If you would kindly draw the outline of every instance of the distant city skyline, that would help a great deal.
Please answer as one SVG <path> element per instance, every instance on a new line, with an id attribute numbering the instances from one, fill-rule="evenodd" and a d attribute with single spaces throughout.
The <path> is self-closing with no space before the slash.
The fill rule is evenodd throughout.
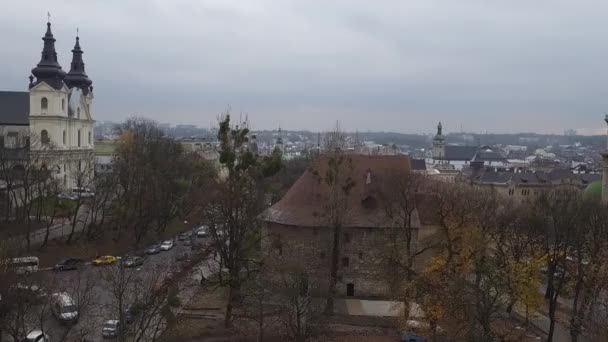
<path id="1" fill-rule="evenodd" d="M 530 2 L 521 0 L 501 4 L 478 0 L 466 0 L 455 2 L 426 0 L 371 2 L 364 0 L 325 2 L 287 0 L 283 1 L 191 0 L 161 1 L 125 0 L 74 2 L 66 0 L 50 2 L 37 0 L 11 3 L 0 12 L 0 30 L 4 32 L 0 90 L 26 91 L 30 72 L 40 58 L 47 11 L 50 11 L 60 64 L 67 71 L 78 27 L 87 70 L 95 88 L 95 119 L 120 121 L 135 114 L 174 124 L 193 124 L 205 127 L 216 122 L 216 116 L 230 107 L 234 115 L 247 114 L 254 129 L 330 130 L 338 119 L 345 130 L 427 133 L 433 132 L 438 121 L 443 121 L 446 132 L 465 131 L 499 133 L 533 132 L 563 134 L 566 129 L 574 129 L 580 134 L 605 134 L 603 117 L 608 108 L 606 91 L 608 46 L 603 44 L 608 28 L 602 15 L 608 11 L 608 3 L 582 0 L 575 3 L 564 0 Z"/>

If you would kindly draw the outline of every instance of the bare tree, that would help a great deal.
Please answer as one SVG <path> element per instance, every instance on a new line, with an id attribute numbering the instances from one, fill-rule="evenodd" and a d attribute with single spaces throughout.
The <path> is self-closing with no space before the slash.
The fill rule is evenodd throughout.
<path id="1" fill-rule="evenodd" d="M 436 247 L 435 243 L 420 247 L 417 242 L 417 230 L 421 227 L 415 226 L 417 216 L 418 198 L 426 183 L 424 176 L 411 173 L 408 174 L 393 174 L 389 176 L 387 181 L 382 185 L 381 200 L 388 222 L 383 222 L 387 226 L 388 234 L 386 247 L 382 249 L 387 268 L 384 272 L 395 294 L 404 302 L 404 320 L 408 321 L 410 302 L 413 298 L 412 287 L 415 271 L 416 259 L 430 249 Z"/>
<path id="2" fill-rule="evenodd" d="M 318 336 L 322 333 L 323 325 L 321 319 L 322 318 L 323 306 L 311 296 L 309 289 L 311 286 L 310 281 L 306 273 L 293 270 L 293 272 L 284 272 L 281 278 L 280 301 L 282 308 L 280 318 L 286 332 L 286 336 L 290 341 L 299 342 L 306 342 Z"/>
<path id="3" fill-rule="evenodd" d="M 543 244 L 546 256 L 547 266 L 547 288 L 545 296 L 549 303 L 549 314 L 550 324 L 547 341 L 552 341 L 556 322 L 556 312 L 558 305 L 558 299 L 565 288 L 569 276 L 571 272 L 567 266 L 567 262 L 573 241 L 574 236 L 570 230 L 580 222 L 579 200 L 575 194 L 561 190 L 556 190 L 540 195 L 534 206 L 537 217 L 534 221 L 539 225 L 539 229 L 543 231 Z"/>
<path id="4" fill-rule="evenodd" d="M 225 322 L 226 327 L 231 325 L 234 305 L 241 301 L 241 287 L 244 280 L 248 278 L 250 274 L 242 271 L 251 265 L 254 253 L 259 248 L 260 236 L 260 221 L 258 216 L 264 208 L 264 193 L 262 185 L 263 178 L 273 173 L 273 168 L 268 166 L 267 160 L 260 158 L 248 149 L 248 136 L 249 132 L 246 122 L 232 127 L 229 113 L 225 113 L 220 119 L 218 137 L 220 144 L 220 157 L 221 171 L 212 180 L 212 184 L 209 191 L 210 199 L 204 207 L 203 212 L 203 220 L 210 224 L 214 250 L 219 259 L 220 266 L 219 281 L 228 287 L 228 301 L 226 309 Z M 228 270 L 226 275 L 221 271 L 224 267 Z"/>
<path id="5" fill-rule="evenodd" d="M 135 342 L 142 341 L 155 341 L 162 330 L 173 317 L 169 307 L 176 294 L 173 287 L 170 291 L 169 284 L 170 279 L 165 279 L 168 270 L 160 266 L 155 269 L 142 273 L 135 269 L 128 268 L 122 263 L 101 270 L 101 276 L 108 282 L 112 297 L 112 302 L 110 310 L 115 318 L 119 321 L 118 342 L 131 341 Z"/>
<path id="6" fill-rule="evenodd" d="M 313 174 L 317 182 L 328 188 L 327 197 L 324 202 L 324 207 L 321 216 L 322 223 L 328 226 L 331 230 L 331 256 L 329 285 L 326 302 L 325 313 L 332 316 L 334 309 L 334 300 L 336 296 L 340 253 L 340 241 L 343 226 L 347 223 L 350 209 L 348 198 L 355 184 L 352 174 L 353 170 L 352 160 L 349 156 L 345 154 L 345 146 L 346 138 L 344 133 L 340 129 L 339 124 L 337 124 L 335 130 L 326 134 L 326 138 L 325 142 L 326 150 L 324 158 L 327 158 L 327 166 L 325 170 L 314 170 Z"/>

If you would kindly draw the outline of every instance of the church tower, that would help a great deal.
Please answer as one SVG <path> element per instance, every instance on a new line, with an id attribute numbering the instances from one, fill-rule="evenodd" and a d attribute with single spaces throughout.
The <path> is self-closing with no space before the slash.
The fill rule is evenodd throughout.
<path id="1" fill-rule="evenodd" d="M 608 204 L 608 141 L 607 143 L 607 148 L 601 154 L 603 162 L 602 165 L 602 183 L 601 202 L 605 204 Z M 608 114 L 607 114 L 604 119 L 607 125 L 608 125 Z M 607 138 L 608 140 L 608 135 Z"/>
<path id="2" fill-rule="evenodd" d="M 280 126 L 278 129 L 278 137 L 275 144 L 274 149 L 279 149 L 283 155 L 285 152 L 284 145 L 282 135 L 282 130 Z"/>
<path id="3" fill-rule="evenodd" d="M 32 151 L 42 152 L 48 157 L 45 163 L 48 167 L 52 167 L 62 186 L 67 190 L 79 187 L 88 187 L 93 178 L 94 160 L 93 121 L 91 113 L 91 107 L 93 96 L 91 82 L 85 72 L 78 35 L 74 46 L 71 67 L 69 73 L 65 73 L 58 62 L 55 46 L 55 39 L 51 30 L 51 23 L 47 21 L 47 29 L 43 38 L 44 44 L 40 61 L 32 71 L 29 88 L 30 106 L 29 120 L 30 124 L 30 147 Z"/>
<path id="4" fill-rule="evenodd" d="M 444 158 L 445 154 L 445 139 L 443 135 L 442 134 L 442 125 L 440 121 L 437 126 L 437 132 L 433 140 L 432 154 L 432 158 L 435 160 L 440 160 Z"/>

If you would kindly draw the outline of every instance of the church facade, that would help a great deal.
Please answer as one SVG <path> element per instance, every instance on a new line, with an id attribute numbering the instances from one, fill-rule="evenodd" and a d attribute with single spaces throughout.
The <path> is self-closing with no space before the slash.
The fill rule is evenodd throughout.
<path id="1" fill-rule="evenodd" d="M 69 72 L 64 72 L 58 61 L 54 38 L 49 21 L 43 40 L 44 44 L 39 62 L 31 71 L 28 91 L 0 91 L 0 149 L 5 155 L 22 156 L 29 159 L 20 161 L 24 163 L 35 163 L 31 160 L 35 155 L 38 160 L 36 164 L 51 170 L 64 190 L 80 187 L 87 187 L 93 178 L 94 164 L 94 135 L 93 128 L 94 122 L 92 113 L 93 93 L 92 81 L 87 77 L 79 36 L 75 40 Z M 20 167 L 19 161 L 13 158 L 14 168 Z"/>

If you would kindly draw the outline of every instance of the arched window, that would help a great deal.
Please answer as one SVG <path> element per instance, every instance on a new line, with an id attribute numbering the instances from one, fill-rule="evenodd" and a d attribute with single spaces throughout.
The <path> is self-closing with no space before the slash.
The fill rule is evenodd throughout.
<path id="1" fill-rule="evenodd" d="M 67 131 L 63 130 L 63 144 L 66 145 L 66 139 L 67 141 L 66 136 L 66 132 Z"/>
<path id="2" fill-rule="evenodd" d="M 77 110 L 77 118 L 80 118 L 80 107 L 78 107 Z"/>
<path id="3" fill-rule="evenodd" d="M 88 133 L 88 144 L 91 145 L 92 143 L 92 136 L 90 130 Z"/>
<path id="4" fill-rule="evenodd" d="M 41 141 L 41 143 L 46 145 L 47 144 L 50 142 L 50 139 L 47 131 L 46 130 L 42 130 L 40 135 Z"/>
<path id="5" fill-rule="evenodd" d="M 48 108 L 48 99 L 45 97 L 44 96 L 41 100 L 41 109 L 43 110 L 47 110 Z"/>
<path id="6" fill-rule="evenodd" d="M 77 139 L 77 146 L 80 147 L 81 145 L 81 132 L 82 131 L 78 130 Z"/>
<path id="7" fill-rule="evenodd" d="M 62 107 L 62 111 L 65 111 L 65 99 L 62 99 L 61 105 Z"/>

